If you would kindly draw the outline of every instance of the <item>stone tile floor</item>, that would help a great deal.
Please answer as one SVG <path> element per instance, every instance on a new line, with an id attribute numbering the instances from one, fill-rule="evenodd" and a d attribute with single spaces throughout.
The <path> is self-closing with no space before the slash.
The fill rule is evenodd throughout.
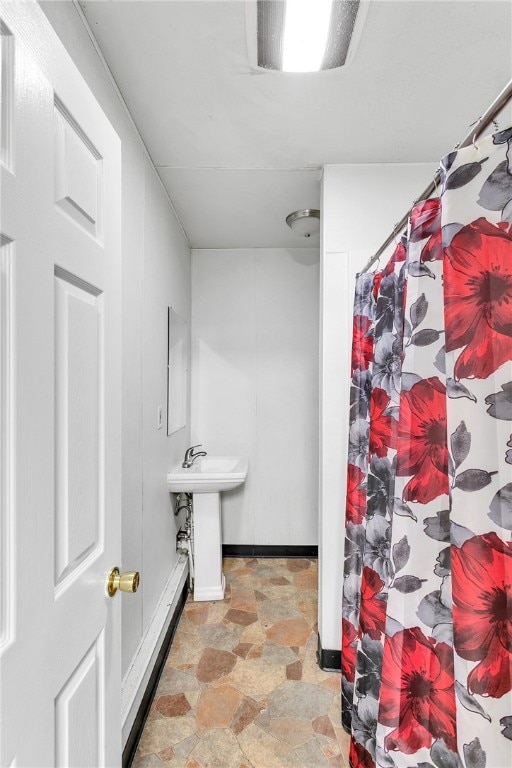
<path id="1" fill-rule="evenodd" d="M 310 768 L 348 766 L 348 738 L 340 724 L 340 674 L 321 671 L 316 662 L 317 634 L 317 561 L 312 559 L 227 558 L 223 565 L 227 585 L 225 601 L 195 603 L 189 595 L 133 762 L 133 768 Z"/>

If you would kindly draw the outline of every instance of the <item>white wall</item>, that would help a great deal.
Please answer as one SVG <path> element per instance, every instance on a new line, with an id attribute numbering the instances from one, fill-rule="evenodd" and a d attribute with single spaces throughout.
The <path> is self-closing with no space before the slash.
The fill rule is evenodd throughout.
<path id="1" fill-rule="evenodd" d="M 148 626 L 172 567 L 176 562 L 176 524 L 166 483 L 166 475 L 171 466 L 181 461 L 190 442 L 190 426 L 180 430 L 171 436 L 167 436 L 166 421 L 167 380 L 168 310 L 169 305 L 190 325 L 191 305 L 190 249 L 182 236 L 176 219 L 173 215 L 152 166 L 145 160 L 144 276 L 143 287 L 142 342 L 142 382 L 143 428 L 143 457 L 143 524 L 142 529 L 145 590 L 143 612 L 143 625 Z M 162 430 L 157 430 L 158 405 L 164 406 L 164 423 Z M 190 425 L 190 404 L 187 410 L 187 425 Z"/>
<path id="2" fill-rule="evenodd" d="M 223 496 L 223 542 L 227 544 L 256 545 L 313 545 L 317 543 L 318 465 L 318 327 L 319 249 L 248 249 L 244 250 L 192 250 L 192 442 L 201 443 L 211 455 L 241 454 L 249 457 L 249 473 L 245 485 Z"/>
<path id="3" fill-rule="evenodd" d="M 341 598 L 343 571 L 344 526 L 350 373 L 349 365 L 352 329 L 352 310 L 355 275 L 377 249 L 431 179 L 438 164 L 421 163 L 417 164 L 379 164 L 328 166 L 324 169 L 322 192 L 322 228 L 320 298 L 321 313 L 320 328 L 320 470 L 319 493 L 319 632 L 322 649 L 337 650 L 341 649 Z M 385 264 L 386 257 L 382 257 L 381 264 Z"/>
<path id="4" fill-rule="evenodd" d="M 167 346 L 167 306 L 172 305 L 190 323 L 190 249 L 157 175 L 146 155 L 140 138 L 111 81 L 74 4 L 68 0 L 40 4 L 121 139 L 122 153 L 122 387 L 120 394 L 122 405 L 122 567 L 127 570 L 138 569 L 141 573 L 141 586 L 137 594 L 122 597 L 122 638 L 123 710 L 126 720 L 123 734 L 126 738 L 151 659 L 170 612 L 174 595 L 182 581 L 176 573 L 185 570 L 185 564 L 177 563 L 175 540 L 178 523 L 174 517 L 166 484 L 166 472 L 169 466 L 180 458 L 190 443 L 190 426 L 167 438 L 165 423 Z M 164 405 L 164 428 L 157 431 L 157 407 Z"/>

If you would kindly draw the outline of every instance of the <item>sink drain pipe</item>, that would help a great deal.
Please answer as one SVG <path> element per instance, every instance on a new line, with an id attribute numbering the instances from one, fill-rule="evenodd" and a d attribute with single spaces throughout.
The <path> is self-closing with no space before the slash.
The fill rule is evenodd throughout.
<path id="1" fill-rule="evenodd" d="M 193 507 L 192 494 L 184 493 L 177 496 L 175 507 L 175 516 L 183 509 L 187 509 L 187 516 L 183 526 L 177 533 L 177 553 L 188 555 L 189 565 L 190 587 L 193 587 L 195 571 L 194 568 L 194 542 L 193 519 Z M 183 503 L 182 496 L 186 497 Z"/>

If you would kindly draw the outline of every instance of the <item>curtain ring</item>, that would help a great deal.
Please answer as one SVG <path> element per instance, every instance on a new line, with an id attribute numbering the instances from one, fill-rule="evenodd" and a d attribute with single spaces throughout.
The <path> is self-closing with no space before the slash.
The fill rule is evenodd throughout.
<path id="1" fill-rule="evenodd" d="M 477 144 L 476 143 L 476 132 L 473 136 L 472 143 L 474 147 L 478 152 L 479 150 L 479 148 Z"/>
<path id="2" fill-rule="evenodd" d="M 492 122 L 496 132 L 500 131 L 499 130 L 499 123 L 497 119 L 496 118 L 492 120 Z"/>

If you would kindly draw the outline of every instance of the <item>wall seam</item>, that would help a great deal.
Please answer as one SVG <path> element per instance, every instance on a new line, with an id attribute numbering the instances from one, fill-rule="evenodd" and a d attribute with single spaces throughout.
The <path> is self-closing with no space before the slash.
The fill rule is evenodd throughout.
<path id="1" fill-rule="evenodd" d="M 229 252 L 236 252 L 238 253 L 246 251 L 294 251 L 301 252 L 319 253 L 319 245 L 315 246 L 302 247 L 296 246 L 291 247 L 287 246 L 264 246 L 244 247 L 214 248 L 191 248 L 191 252 L 218 252 L 222 253 Z"/>
<path id="2" fill-rule="evenodd" d="M 215 170 L 226 171 L 260 171 L 264 172 L 268 171 L 273 172 L 321 172 L 323 167 L 322 165 L 300 166 L 258 166 L 254 165 L 250 166 L 229 166 L 225 165 L 213 166 L 195 166 L 191 165 L 187 166 L 168 165 L 162 164 L 156 164 L 155 167 L 158 168 L 172 170 L 182 170 L 205 171 Z"/>

